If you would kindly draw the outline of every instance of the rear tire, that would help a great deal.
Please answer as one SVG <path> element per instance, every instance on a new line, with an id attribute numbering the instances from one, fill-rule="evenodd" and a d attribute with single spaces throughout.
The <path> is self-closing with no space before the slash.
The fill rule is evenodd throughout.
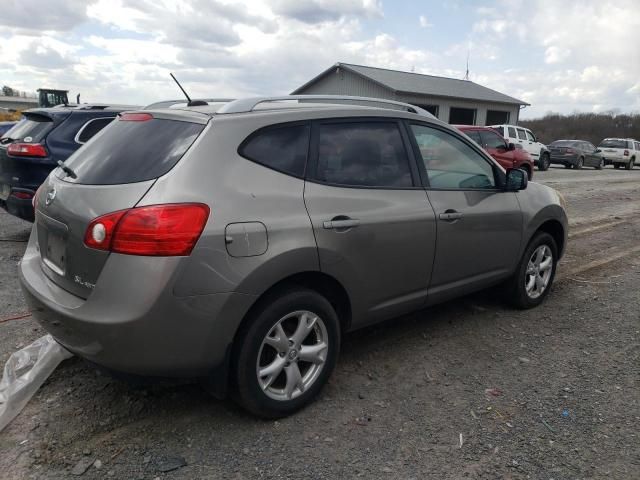
<path id="1" fill-rule="evenodd" d="M 548 153 L 545 153 L 541 155 L 538 167 L 538 170 L 543 171 L 545 171 L 549 169 L 550 165 L 550 157 Z"/>
<path id="2" fill-rule="evenodd" d="M 633 157 L 632 159 L 630 159 L 629 163 L 626 164 L 625 167 L 626 170 L 630 170 L 633 169 L 635 160 Z"/>
<path id="3" fill-rule="evenodd" d="M 514 307 L 521 309 L 527 309 L 535 307 L 544 301 L 550 290 L 555 276 L 558 257 L 558 252 L 556 243 L 552 236 L 545 232 L 537 232 L 525 250 L 515 273 L 509 282 L 510 288 L 510 300 Z"/>
<path id="4" fill-rule="evenodd" d="M 583 168 L 584 162 L 584 158 L 582 157 L 580 157 L 575 165 L 575 168 L 579 170 L 580 170 Z"/>
<path id="5" fill-rule="evenodd" d="M 604 169 L 605 163 L 604 159 L 600 159 L 600 163 L 595 168 L 595 169 L 600 170 Z"/>
<path id="6" fill-rule="evenodd" d="M 310 403 L 319 393 L 329 377 L 336 363 L 340 346 L 340 326 L 337 314 L 329 301 L 313 290 L 293 287 L 263 299 L 239 334 L 233 357 L 232 374 L 237 402 L 251 413 L 264 418 L 279 418 L 289 415 Z"/>

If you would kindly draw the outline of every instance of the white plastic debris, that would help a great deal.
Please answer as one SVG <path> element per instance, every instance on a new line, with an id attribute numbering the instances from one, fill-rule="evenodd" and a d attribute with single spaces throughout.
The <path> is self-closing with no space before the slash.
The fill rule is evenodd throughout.
<path id="1" fill-rule="evenodd" d="M 26 347 L 12 354 L 5 365 L 2 379 L 0 381 L 0 432 L 4 429 L 20 412 L 40 387 L 62 361 L 73 356 L 73 355 L 57 343 L 51 335 L 45 335 Z"/>

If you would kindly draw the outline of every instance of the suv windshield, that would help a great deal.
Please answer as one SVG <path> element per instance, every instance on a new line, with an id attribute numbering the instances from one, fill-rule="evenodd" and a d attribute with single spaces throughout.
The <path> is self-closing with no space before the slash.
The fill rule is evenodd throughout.
<path id="1" fill-rule="evenodd" d="M 3 143 L 6 143 L 17 140 L 29 142 L 39 142 L 53 126 L 53 120 L 49 117 L 37 114 L 25 114 L 25 117 L 3 135 Z"/>
<path id="2" fill-rule="evenodd" d="M 616 148 L 628 148 L 628 144 L 627 141 L 623 140 L 615 139 L 606 139 L 601 142 L 599 146 L 601 147 Z"/>
<path id="3" fill-rule="evenodd" d="M 202 131 L 206 125 L 182 121 L 153 118 L 150 114 L 143 114 L 126 114 L 106 127 L 82 148 L 75 153 L 64 163 L 78 175 L 74 183 L 100 185 L 133 183 L 154 179 L 168 172 L 180 159 Z"/>

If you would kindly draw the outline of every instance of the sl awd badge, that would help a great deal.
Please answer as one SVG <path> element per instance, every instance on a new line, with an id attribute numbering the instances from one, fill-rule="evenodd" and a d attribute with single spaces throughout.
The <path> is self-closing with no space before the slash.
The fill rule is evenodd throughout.
<path id="1" fill-rule="evenodd" d="M 51 204 L 54 200 L 56 196 L 57 193 L 55 188 L 52 188 L 47 194 L 46 196 L 45 203 L 47 206 Z"/>

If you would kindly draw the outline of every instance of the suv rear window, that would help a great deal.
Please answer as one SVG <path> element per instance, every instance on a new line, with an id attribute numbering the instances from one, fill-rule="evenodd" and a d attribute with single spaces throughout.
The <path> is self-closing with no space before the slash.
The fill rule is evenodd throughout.
<path id="1" fill-rule="evenodd" d="M 600 143 L 600 147 L 617 148 L 628 148 L 628 142 L 624 140 L 612 139 L 605 139 Z"/>
<path id="2" fill-rule="evenodd" d="M 113 122 L 89 143 L 77 151 L 65 162 L 78 175 L 74 183 L 100 185 L 133 183 L 154 179 L 166 173 L 173 168 L 203 130 L 205 125 L 181 121 L 152 118 L 144 121 L 129 121 L 120 119 Z"/>
<path id="3" fill-rule="evenodd" d="M 25 117 L 3 135 L 5 142 L 9 139 L 30 142 L 38 142 L 50 131 L 53 126 L 53 120 L 49 117 L 43 115 L 33 114 L 25 114 Z"/>

